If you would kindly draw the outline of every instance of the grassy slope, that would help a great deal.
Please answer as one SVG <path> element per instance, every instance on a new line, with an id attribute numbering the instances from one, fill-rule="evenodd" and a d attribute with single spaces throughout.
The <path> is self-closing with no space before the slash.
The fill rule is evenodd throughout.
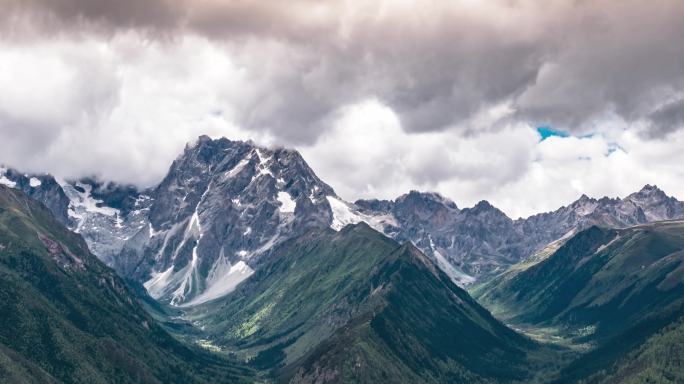
<path id="1" fill-rule="evenodd" d="M 383 286 L 381 294 L 383 303 L 370 314 L 361 317 L 337 332 L 332 339 L 312 352 L 300 367 L 295 377 L 297 381 L 306 382 L 319 378 L 322 374 L 332 376 L 339 382 L 408 382 L 461 383 L 507 382 L 529 379 L 526 354 L 535 349 L 533 345 L 494 320 L 462 290 L 451 284 L 441 272 L 426 266 L 430 262 L 412 246 L 405 246 L 394 252 L 375 267 L 370 276 L 372 286 Z"/>
<path id="2" fill-rule="evenodd" d="M 592 351 L 584 355 L 562 371 L 561 376 L 565 380 L 558 382 L 603 383 L 609 383 L 613 384 L 622 383 L 679 383 L 684 382 L 684 369 L 682 369 L 684 360 L 684 306 L 677 304 L 669 307 L 632 327 L 619 337 L 614 338 Z"/>
<path id="3" fill-rule="evenodd" d="M 70 232 L 53 219 L 47 209 L 17 191 L 0 186 L 0 322 L 0 382 L 153 383 L 234 382 L 251 376 L 249 370 L 237 368 L 226 361 L 183 346 L 164 331 L 143 311 L 126 286 L 113 272 L 91 255 L 81 237 Z"/>
<path id="4" fill-rule="evenodd" d="M 589 378 L 586 382 L 635 384 L 642 383 L 675 384 L 684 382 L 684 354 L 682 350 L 684 343 L 684 320 L 680 317 L 677 321 L 661 331 L 648 338 L 644 344 L 633 350 L 626 356 L 618 360 L 610 369 L 602 371 Z"/>
<path id="5" fill-rule="evenodd" d="M 258 270 L 255 275 L 225 299 L 196 309 L 190 317 L 215 337 L 211 341 L 252 357 L 252 362 L 263 369 L 278 367 L 275 373 L 280 379 L 301 382 L 316 380 L 347 382 L 475 382 L 508 381 L 527 377 L 527 352 L 537 349 L 534 344 L 502 325 L 470 298 L 466 292 L 456 286 L 415 248 L 400 245 L 360 223 L 337 232 L 330 231 L 314 233 L 286 244 L 272 263 Z"/>
<path id="6" fill-rule="evenodd" d="M 539 328 L 548 327 L 578 343 L 588 342 L 597 347 L 577 360 L 562 372 L 560 382 L 572 382 L 582 380 L 589 382 L 625 382 L 628 378 L 634 382 L 649 382 L 646 378 L 660 377 L 657 382 L 676 381 L 684 372 L 677 364 L 684 355 L 684 347 L 680 343 L 684 302 L 684 224 L 675 221 L 636 227 L 624 230 L 608 230 L 593 227 L 577 235 L 547 259 L 472 291 L 484 305 L 506 315 L 509 322 Z"/>
<path id="7" fill-rule="evenodd" d="M 612 337 L 661 309 L 684 298 L 684 266 L 684 223 L 662 223 L 622 230 L 610 230 L 594 227 L 582 232 L 569 241 L 550 257 L 498 285 L 493 284 L 473 292 L 479 300 L 487 306 L 497 307 L 515 315 L 510 317 L 510 322 L 542 325 L 558 325 L 577 330 L 587 327 L 592 327 L 590 335 L 578 336 L 578 340 L 604 339 Z"/>
<path id="8" fill-rule="evenodd" d="M 551 243 L 533 255 L 511 266 L 503 272 L 481 283 L 469 287 L 468 292 L 480 302 L 485 302 L 488 308 L 496 317 L 505 321 L 510 319 L 524 311 L 514 306 L 507 306 L 507 300 L 500 300 L 498 297 L 517 276 L 537 264 L 545 260 L 559 249 L 568 239 L 564 238 Z M 489 297 L 494 295 L 494 298 Z"/>

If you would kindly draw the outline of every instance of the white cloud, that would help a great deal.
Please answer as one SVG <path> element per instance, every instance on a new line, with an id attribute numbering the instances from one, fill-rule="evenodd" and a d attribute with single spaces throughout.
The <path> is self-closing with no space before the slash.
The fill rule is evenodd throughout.
<path id="1" fill-rule="evenodd" d="M 437 190 L 461 203 L 469 203 L 488 196 L 487 190 L 502 188 L 523 176 L 532 162 L 533 151 L 539 139 L 535 131 L 525 124 L 514 124 L 500 130 L 465 137 L 457 130 L 423 133 L 407 133 L 401 129 L 396 115 L 387 107 L 375 101 L 368 101 L 344 109 L 334 128 L 325 134 L 312 146 L 304 146 L 300 148 L 315 170 L 324 180 L 328 180 L 341 196 L 349 199 L 364 198 L 392 198 L 411 189 Z"/>
<path id="2" fill-rule="evenodd" d="M 539 212 L 554 210 L 573 201 L 583 194 L 595 197 L 623 197 L 638 190 L 646 184 L 655 184 L 670 194 L 684 200 L 684 170 L 679 166 L 684 160 L 684 154 L 680 149 L 684 144 L 684 134 L 678 133 L 665 140 L 645 140 L 631 130 L 626 130 L 613 142 L 600 135 L 581 139 L 570 137 L 566 138 L 554 137 L 539 143 L 533 151 L 537 154 L 525 174 L 513 183 L 490 191 L 484 191 L 481 196 L 488 199 L 513 217 L 526 216 Z"/>
<path id="3" fill-rule="evenodd" d="M 409 134 L 400 128 L 396 115 L 388 108 L 375 101 L 368 101 L 343 110 L 335 128 L 326 134 L 314 146 L 300 147 L 305 157 L 320 176 L 334 187 L 341 196 L 348 199 L 367 198 L 391 199 L 411 189 L 437 191 L 453 199 L 461 207 L 471 206 L 485 198 L 514 218 L 556 209 L 573 201 L 583 194 L 598 197 L 623 197 L 648 184 L 656 184 L 667 192 L 684 200 L 684 170 L 680 165 L 684 160 L 684 133 L 676 133 L 667 140 L 648 140 L 637 134 L 638 129 L 623 129 L 619 135 L 612 126 L 610 139 L 600 134 L 589 137 L 552 137 L 542 141 L 534 128 L 526 124 L 511 124 L 501 130 L 463 137 L 456 131 Z"/>
<path id="4" fill-rule="evenodd" d="M 164 175 L 171 162 L 182 150 L 185 143 L 203 134 L 269 142 L 268 135 L 241 130 L 232 123 L 236 98 L 248 87 L 243 70 L 235 65 L 222 47 L 211 44 L 205 39 L 190 36 L 174 42 L 146 41 L 135 34 L 123 34 L 105 44 L 96 39 L 58 39 L 25 45 L 3 44 L 0 48 L 0 90 L 0 136 L 0 161 L 31 171 L 47 171 L 69 177 L 97 174 L 114 180 L 146 185 L 154 184 Z"/>
<path id="5" fill-rule="evenodd" d="M 512 104 L 521 120 L 581 132 L 591 131 L 593 125 L 612 113 L 631 123 L 645 118 L 675 126 L 664 129 L 655 126 L 651 132 L 658 137 L 681 126 L 680 114 L 662 104 L 682 93 L 684 78 L 681 68 L 684 52 L 680 41 L 684 31 L 684 3 L 679 0 L 662 0 L 655 3 L 638 0 L 553 1 L 523 0 L 401 0 L 361 1 L 347 0 L 274 2 L 270 0 L 174 0 L 128 1 L 84 0 L 7 0 L 0 17 L 0 36 L 11 40 L 50 39 L 54 36 L 96 36 L 106 44 L 113 37 L 134 31 L 144 40 L 171 41 L 195 34 L 230 47 L 234 64 L 244 69 L 251 86 L 242 90 L 235 116 L 242 127 L 289 137 L 300 144 L 314 142 L 332 111 L 373 97 L 392 108 L 400 118 L 404 129 L 412 132 L 451 129 L 456 125 L 468 127 L 478 112 L 506 102 Z M 639 20 L 639 28 L 635 30 L 633 20 Z"/>
<path id="6" fill-rule="evenodd" d="M 26 2 L 10 1 L 24 10 L 35 8 L 39 16 L 0 14 L 0 162 L 31 171 L 49 171 L 69 178 L 95 173 L 112 180 L 150 185 L 158 181 L 186 142 L 204 134 L 296 147 L 301 150 L 314 169 L 345 198 L 375 197 L 392 198 L 411 189 L 438 190 L 464 207 L 486 198 L 514 217 L 557 208 L 584 193 L 595 196 L 627 194 L 650 182 L 683 199 L 681 109 L 684 74 L 681 69 L 682 1 L 665 0 L 656 5 L 635 0 L 582 2 L 559 0 L 540 6 L 536 0 L 430 1 L 417 6 L 416 0 L 367 2 L 333 1 L 319 4 L 304 0 L 274 5 L 271 1 L 204 1 L 191 9 L 186 1 L 145 3 L 97 1 L 86 6 L 79 0 L 59 2 L 35 0 Z M 538 122 L 594 135 L 590 137 L 551 138 L 541 142 L 532 125 Z M 638 17 L 639 31 L 632 27 Z"/>

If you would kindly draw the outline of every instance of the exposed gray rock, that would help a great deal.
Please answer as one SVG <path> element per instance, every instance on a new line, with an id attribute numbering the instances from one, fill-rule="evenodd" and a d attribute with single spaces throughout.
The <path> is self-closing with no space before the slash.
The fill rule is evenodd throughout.
<path id="1" fill-rule="evenodd" d="M 150 225 L 130 240 L 113 265 L 124 275 L 144 282 L 151 295 L 160 300 L 177 304 L 206 301 L 224 294 L 242 279 L 248 277 L 275 245 L 311 227 L 329 226 L 332 221 L 331 209 L 326 196 L 335 196 L 334 191 L 313 173 L 298 152 L 284 149 L 272 150 L 258 147 L 251 143 L 224 139 L 212 140 L 204 135 L 193 146 L 187 146 L 183 154 L 174 161 L 166 177 L 151 194 L 152 200 L 149 213 Z"/>
<path id="2" fill-rule="evenodd" d="M 45 174 L 41 175 L 30 175 L 21 173 L 13 169 L 0 168 L 0 178 L 4 180 L 6 185 L 22 190 L 26 194 L 30 197 L 44 204 L 53 214 L 58 221 L 65 225 L 69 224 L 68 213 L 69 200 L 61 187 L 53 177 Z"/>
<path id="3" fill-rule="evenodd" d="M 568 206 L 524 219 L 513 220 L 484 200 L 471 208 L 460 209 L 454 202 L 438 194 L 412 191 L 394 200 L 360 200 L 352 204 L 339 198 L 331 188 L 317 177 L 298 152 L 285 149 L 268 149 L 246 142 L 202 136 L 173 162 L 166 177 L 154 188 L 140 192 L 134 187 L 87 178 L 77 181 L 57 181 L 49 175 L 33 176 L 0 168 L 0 182 L 22 190 L 43 203 L 63 222 L 84 237 L 93 253 L 126 277 L 144 283 L 150 294 L 161 301 L 181 305 L 204 302 L 224 295 L 259 268 L 274 246 L 312 227 L 331 227 L 338 231 L 346 225 L 363 221 L 401 242 L 410 241 L 428 255 L 456 282 L 463 285 L 494 275 L 551 243 L 592 225 L 623 227 L 655 221 L 684 218 L 684 204 L 649 185 L 623 199 L 582 197 Z"/>
<path id="4" fill-rule="evenodd" d="M 76 181 L 57 180 L 51 175 L 24 174 L 15 170 L 2 168 L 0 174 L 7 185 L 20 189 L 30 197 L 44 204 L 60 222 L 84 237 L 92 253 L 111 266 L 114 257 L 120 253 L 126 241 L 146 225 L 150 198 L 132 186 L 122 186 L 111 182 L 103 183 L 94 178 L 87 178 Z"/>
<path id="5" fill-rule="evenodd" d="M 392 215 L 399 225 L 384 229 L 387 234 L 398 239 L 411 241 L 429 255 L 433 256 L 440 266 L 456 281 L 463 284 L 488 277 L 533 254 L 552 242 L 593 225 L 619 228 L 651 222 L 684 218 L 684 203 L 668 196 L 655 186 L 646 185 L 641 191 L 632 194 L 623 199 L 605 197 L 597 200 L 584 195 L 576 201 L 553 212 L 538 214 L 525 219 L 513 220 L 484 200 L 474 207 L 459 210 L 453 202 L 433 193 L 421 193 L 413 191 L 392 201 L 370 200 L 361 200 L 354 203 L 367 215 Z M 441 261 L 446 258 L 448 265 Z"/>
<path id="6" fill-rule="evenodd" d="M 69 228 L 83 236 L 92 252 L 108 265 L 116 267 L 116 258 L 121 253 L 125 243 L 148 225 L 149 208 L 152 202 L 149 194 L 137 191 L 133 186 L 122 186 L 109 182 L 100 182 L 93 178 L 88 178 L 77 181 L 61 181 L 61 187 L 70 200 L 68 208 Z"/>
<path id="7" fill-rule="evenodd" d="M 390 202 L 361 200 L 356 202 L 357 206 L 362 207 L 364 213 L 370 215 L 390 214 L 396 221 L 398 226 L 386 228 L 385 233 L 401 241 L 411 241 L 428 255 L 433 257 L 437 263 L 453 280 L 460 284 L 467 284 L 472 282 L 478 277 L 506 267 L 517 261 L 524 255 L 519 243 L 521 239 L 513 221 L 502 212 L 485 201 L 480 202 L 474 207 L 460 210 L 453 201 L 434 193 L 423 193 L 412 191 Z"/>

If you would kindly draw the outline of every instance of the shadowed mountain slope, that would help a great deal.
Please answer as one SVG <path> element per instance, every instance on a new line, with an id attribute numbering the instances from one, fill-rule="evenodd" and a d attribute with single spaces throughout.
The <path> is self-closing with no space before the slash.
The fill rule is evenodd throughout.
<path id="1" fill-rule="evenodd" d="M 579 233 L 554 251 L 513 267 L 510 271 L 472 291 L 481 303 L 517 326 L 540 329 L 546 328 L 574 343 L 591 347 L 590 351 L 562 371 L 560 383 L 581 381 L 602 383 L 633 382 L 677 382 L 684 374 L 680 363 L 684 358 L 684 348 L 681 343 L 684 318 L 684 221 L 671 221 L 641 225 L 624 229 L 609 229 L 593 227 Z"/>
<path id="2" fill-rule="evenodd" d="M 90 253 L 81 237 L 69 231 L 51 215 L 49 210 L 17 190 L 0 185 L 0 381 L 18 383 L 51 382 L 92 383 L 190 383 L 247 381 L 252 371 L 240 368 L 233 363 L 184 346 L 170 336 L 145 313 L 122 280 Z"/>
<path id="3" fill-rule="evenodd" d="M 285 243 L 275 251 L 277 256 L 225 298 L 190 309 L 187 318 L 211 336 L 212 343 L 250 358 L 257 367 L 274 368 L 273 373 L 280 381 L 307 382 L 508 382 L 523 380 L 529 376 L 528 353 L 539 349 L 535 344 L 501 324 L 449 279 L 431 260 L 410 244 L 402 246 L 361 222 L 336 232 L 332 230 L 314 231 Z"/>

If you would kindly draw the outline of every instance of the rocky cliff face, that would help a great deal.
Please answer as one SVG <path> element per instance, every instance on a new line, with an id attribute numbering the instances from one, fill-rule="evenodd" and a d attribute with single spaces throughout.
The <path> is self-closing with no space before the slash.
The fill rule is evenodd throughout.
<path id="1" fill-rule="evenodd" d="M 362 200 L 355 202 L 368 215 L 389 215 L 396 220 L 397 226 L 386 228 L 386 233 L 402 241 L 411 241 L 433 258 L 442 269 L 456 282 L 462 285 L 473 282 L 478 277 L 506 267 L 523 257 L 523 251 L 520 246 L 521 237 L 513 221 L 502 212 L 483 200 L 473 208 L 459 209 L 454 202 L 435 193 L 422 193 L 413 191 L 392 201 Z"/>
<path id="2" fill-rule="evenodd" d="M 114 261 L 114 257 L 120 253 L 125 242 L 146 225 L 150 202 L 150 196 L 132 186 L 124 186 L 109 182 L 105 183 L 93 178 L 87 178 L 76 181 L 68 181 L 57 179 L 50 175 L 33 175 L 23 174 L 15 170 L 2 168 L 0 172 L 0 183 L 13 188 L 20 189 L 30 197 L 44 204 L 51 211 L 55 218 L 70 229 L 82 235 L 87 242 L 92 253 L 111 266 Z"/>
<path id="3" fill-rule="evenodd" d="M 93 253 L 124 276 L 142 282 L 154 298 L 177 305 L 203 302 L 227 294 L 240 282 L 249 277 L 274 246 L 312 227 L 321 228 L 332 226 L 339 229 L 348 224 L 361 221 L 349 212 L 348 204 L 335 195 L 333 189 L 319 179 L 297 151 L 261 148 L 251 143 L 224 139 L 213 140 L 203 135 L 173 162 L 167 175 L 156 187 L 141 192 L 134 187 L 104 182 L 91 178 L 74 181 L 56 181 L 50 176 L 40 176 L 44 187 L 27 185 L 37 178 L 9 170 L 3 170 L 1 182 L 11 187 L 24 189 L 35 198 L 46 204 L 66 224 L 85 238 Z"/>
<path id="4" fill-rule="evenodd" d="M 28 196 L 44 204 L 53 214 L 58 221 L 65 225 L 69 223 L 68 211 L 69 199 L 55 179 L 49 175 L 31 175 L 23 174 L 15 170 L 0 167 L 0 184 L 23 191 Z"/>
<path id="5" fill-rule="evenodd" d="M 273 246 L 311 227 L 326 227 L 332 223 L 332 212 L 327 197 L 335 195 L 333 190 L 316 176 L 297 152 L 284 149 L 272 150 L 258 147 L 250 143 L 230 141 L 226 139 L 213 140 L 202 136 L 195 145 L 188 146 L 182 155 L 174 161 L 167 176 L 151 193 L 148 225 L 126 243 L 122 253 L 115 259 L 114 266 L 125 275 L 144 281 L 149 292 L 155 298 L 175 304 L 203 302 L 225 294 L 250 275 Z"/>
<path id="6" fill-rule="evenodd" d="M 622 199 L 605 197 L 600 199 L 594 199 L 584 195 L 579 199 L 571 204 L 552 212 L 535 215 L 515 222 L 516 226 L 526 238 L 530 238 L 529 242 L 536 247 L 540 244 L 546 244 L 569 233 L 574 233 L 594 225 L 618 228 L 658 221 L 671 220 L 684 218 L 684 203 L 668 196 L 656 186 L 647 185 L 641 190 Z"/>
<path id="7" fill-rule="evenodd" d="M 285 149 L 268 149 L 246 142 L 202 136 L 185 150 L 172 164 L 166 177 L 155 187 L 141 191 L 132 186 L 125 186 L 89 178 L 76 181 L 57 181 L 50 175 L 33 176 L 6 169 L 0 171 L 0 183 L 19 189 L 48 206 L 58 219 L 83 236 L 94 254 L 125 276 L 144 283 L 151 295 L 162 301 L 180 305 L 207 301 L 226 294 L 258 268 L 274 246 L 311 228 L 331 227 L 336 230 L 363 221 L 398 241 L 410 241 L 428 255 L 458 284 L 464 285 L 490 277 L 557 240 L 564 239 L 592 225 L 619 227 L 684 217 L 684 204 L 649 185 L 623 199 L 595 199 L 584 196 L 568 206 L 524 219 L 513 220 L 484 200 L 471 208 L 460 209 L 454 202 L 435 193 L 410 192 L 394 200 L 362 200 L 352 203 L 344 201 L 326 184 L 317 177 L 298 152 Z"/>
<path id="8" fill-rule="evenodd" d="M 371 216 L 384 215 L 396 220 L 397 225 L 385 228 L 386 233 L 396 238 L 411 241 L 436 260 L 441 267 L 458 283 L 465 284 L 490 276 L 504 270 L 509 266 L 538 251 L 551 242 L 567 238 L 581 230 L 595 225 L 619 228 L 651 222 L 684 218 L 684 203 L 668 196 L 655 186 L 648 185 L 623 199 L 602 198 L 598 200 L 584 196 L 571 204 L 552 212 L 535 215 L 525 219 L 513 220 L 484 200 L 474 207 L 459 210 L 452 201 L 433 193 L 412 192 L 393 201 L 363 200 L 355 202 L 364 214 Z"/>
<path id="9" fill-rule="evenodd" d="M 116 262 L 116 257 L 122 250 L 126 242 L 147 226 L 149 209 L 152 200 L 148 194 L 139 191 L 131 186 L 122 186 L 112 183 L 105 183 L 89 178 L 77 181 L 61 181 L 61 187 L 69 199 L 68 211 L 69 219 L 69 228 L 82 235 L 87 240 L 90 250 L 109 266 L 114 266 Z"/>

